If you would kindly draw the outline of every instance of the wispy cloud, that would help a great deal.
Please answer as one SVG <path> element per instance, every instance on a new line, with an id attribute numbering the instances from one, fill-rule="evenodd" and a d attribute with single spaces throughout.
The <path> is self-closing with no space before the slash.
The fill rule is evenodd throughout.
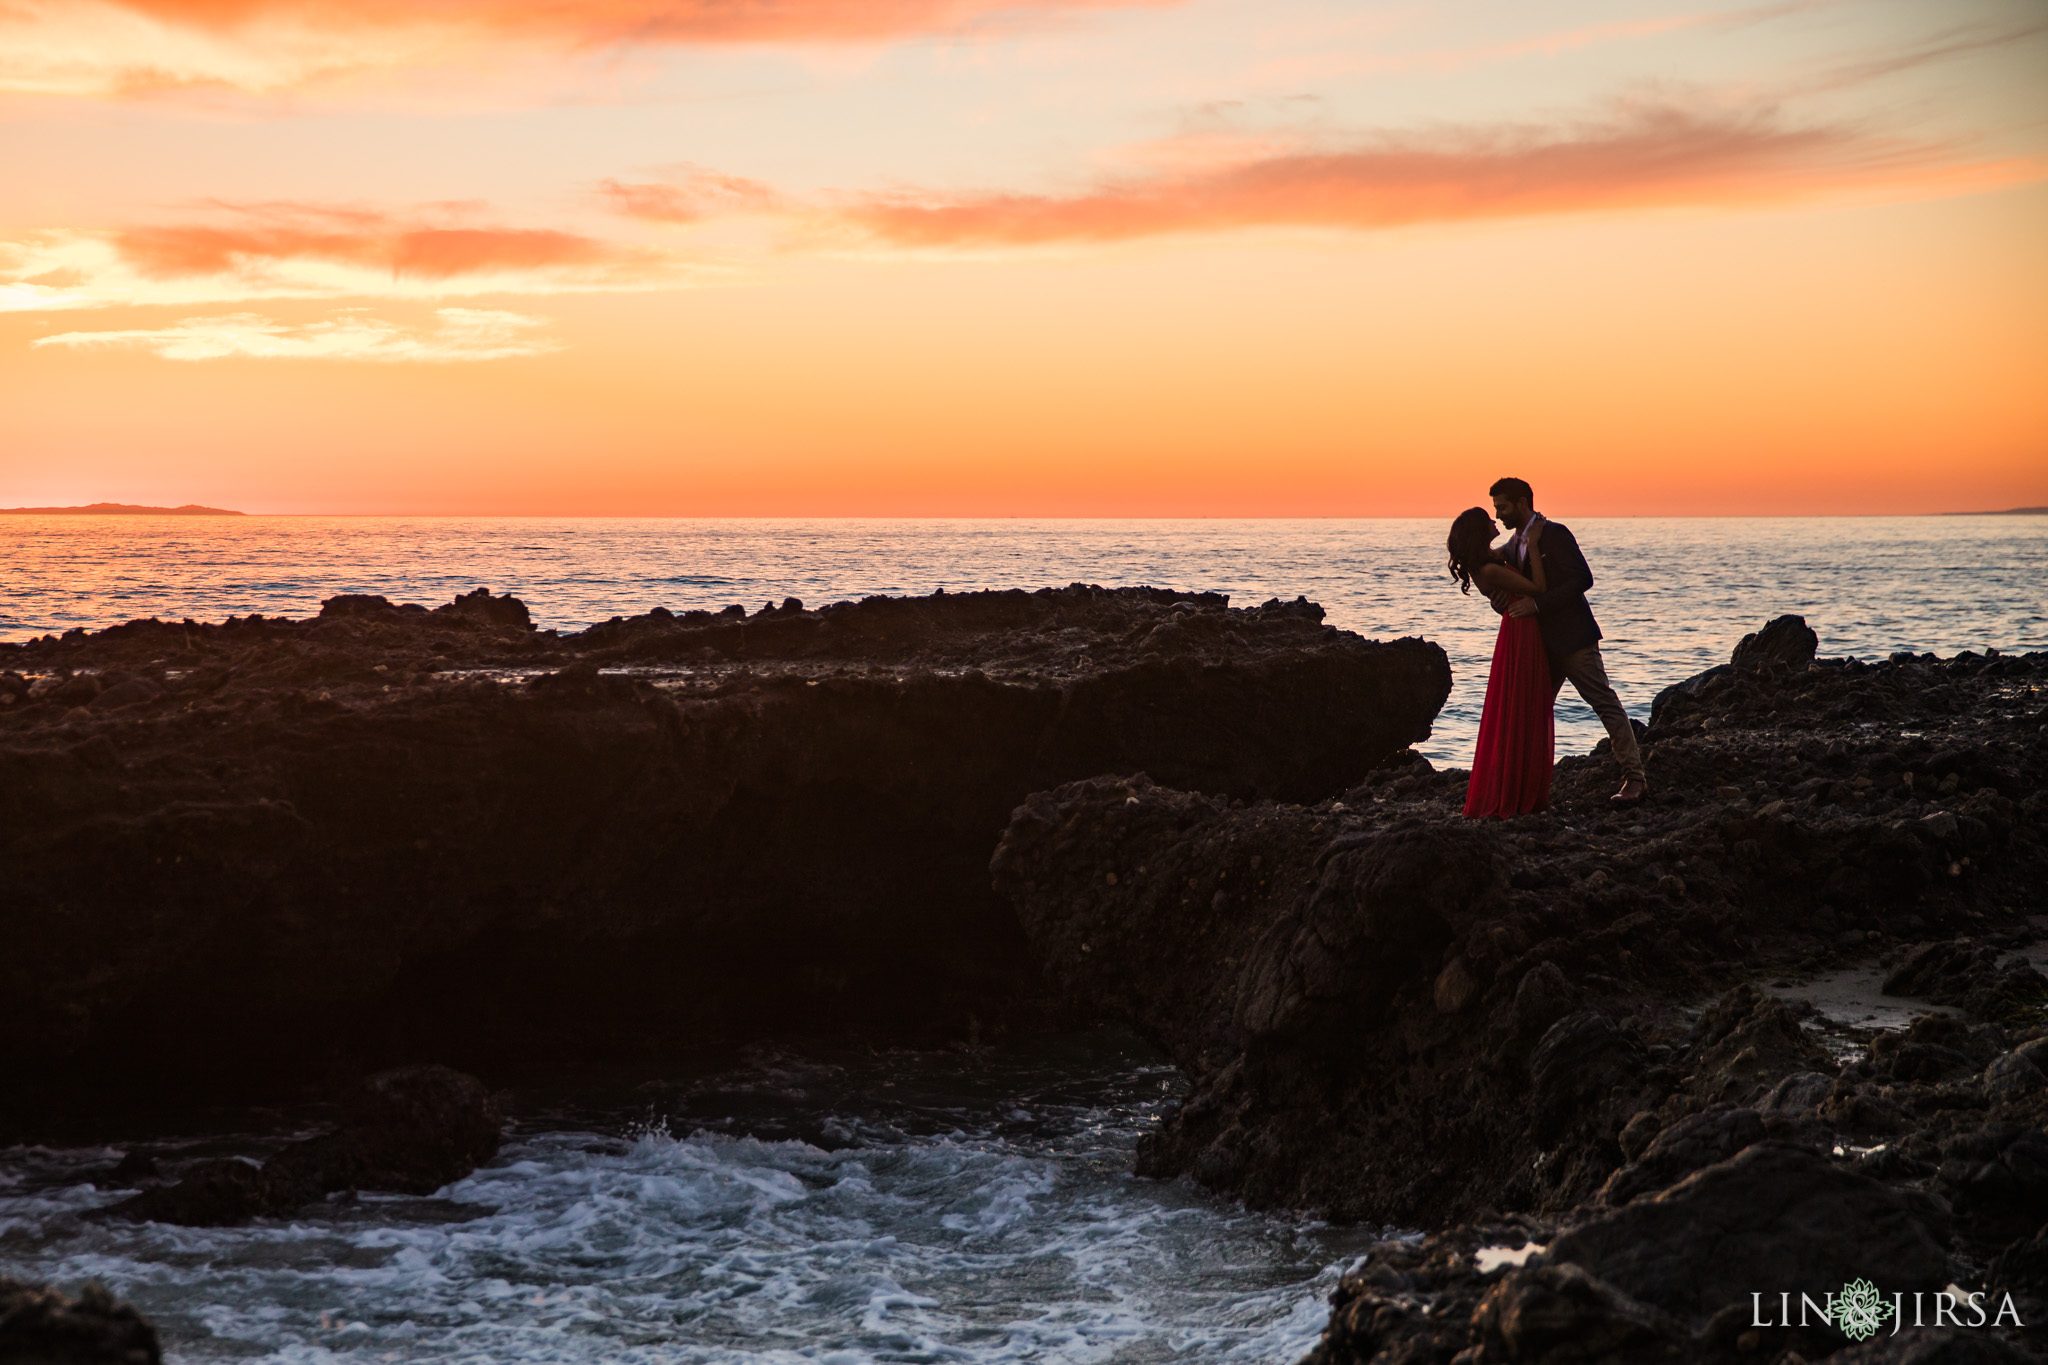
<path id="1" fill-rule="evenodd" d="M 1105 181 L 1073 194 L 903 194 L 857 198 L 840 209 L 841 221 L 885 244 L 902 247 L 1010 247 L 1062 242 L 1107 242 L 1158 235 L 1282 226 L 1379 229 L 1427 223 L 1659 208 L 1739 206 L 1882 188 L 1942 192 L 2041 176 L 2044 168 L 2031 162 L 1978 162 L 1955 146 L 1882 137 L 1852 125 L 1794 122 L 1773 109 L 1724 109 L 1664 99 L 1637 99 L 1568 124 L 1446 128 L 1369 134 L 1307 148 L 1274 148 L 1197 167 L 1149 171 Z"/>
<path id="2" fill-rule="evenodd" d="M 1123 170 L 1066 193 L 903 191 L 795 198 L 741 176 L 684 164 L 654 179 L 599 181 L 595 199 L 626 220 L 684 225 L 754 218 L 750 231 L 716 248 L 635 245 L 568 230 L 491 223 L 479 205 L 443 204 L 396 210 L 302 203 L 215 204 L 195 221 L 36 232 L 0 242 L 0 313 L 133 306 L 199 307 L 280 299 L 397 299 L 441 302 L 490 296 L 664 290 L 730 281 L 782 254 L 855 251 L 972 253 L 1278 228 L 1369 231 L 1423 224 L 1676 209 L 1729 209 L 1850 197 L 1932 197 L 2045 178 L 2048 166 L 2037 158 L 1984 159 L 1964 144 L 1884 135 L 1863 124 L 1796 119 L 1774 104 L 1739 106 L 1671 93 L 1612 102 L 1591 114 L 1541 123 L 1230 136 L 1206 130 L 1126 150 Z"/>
<path id="3" fill-rule="evenodd" d="M 353 313 L 325 321 L 291 326 L 253 313 L 188 318 L 162 328 L 67 332 L 34 340 L 32 346 L 74 349 L 144 349 L 168 360 L 197 361 L 237 358 L 436 363 L 474 362 L 540 355 L 562 349 L 559 342 L 529 334 L 547 320 L 511 312 L 446 307 L 436 311 L 438 325 L 430 329 L 406 326 Z"/>
<path id="4" fill-rule="evenodd" d="M 1839 4 L 1842 0 L 1777 0 L 1770 4 L 1729 9 L 1706 9 L 1545 30 L 1523 36 L 1468 45 L 1402 50 L 1384 43 L 1338 42 L 1314 54 L 1280 57 L 1261 63 L 1256 71 L 1263 80 L 1295 83 L 1351 76 L 1422 72 L 1444 76 L 1483 67 L 1550 58 L 1601 47 L 1652 40 L 1680 33 L 1728 32 L 1765 24 L 1798 14 Z M 1540 17 L 1541 8 L 1531 7 L 1525 13 Z"/>
<path id="5" fill-rule="evenodd" d="M 99 95 L 188 86 L 221 86 L 250 91 L 274 91 L 357 71 L 474 59 L 489 48 L 582 51 L 630 45 L 859 42 L 968 29 L 982 23 L 1042 13 L 1169 3 L 1174 0 L 576 0 L 437 0 L 426 5 L 405 0 L 10 0 L 0 7 L 0 90 L 52 94 Z"/>
<path id="6" fill-rule="evenodd" d="M 622 245 L 561 230 L 511 227 L 473 221 L 474 211 L 450 205 L 399 214 L 351 207 L 284 202 L 249 205 L 215 205 L 207 220 L 100 230 L 56 229 L 0 243 L 0 312 L 144 304 L 186 305 L 277 298 L 383 297 L 420 299 L 666 288 L 700 282 L 715 272 L 670 252 Z"/>
<path id="7" fill-rule="evenodd" d="M 439 227 L 408 224 L 379 213 L 297 204 L 265 204 L 239 210 L 245 221 L 230 227 L 200 224 L 137 227 L 116 232 L 113 240 L 124 258 L 148 275 L 167 277 L 229 273 L 265 263 L 299 260 L 366 267 L 403 277 L 437 280 L 497 270 L 530 270 L 611 263 L 620 253 L 595 239 L 557 230 L 492 227 Z"/>
<path id="8" fill-rule="evenodd" d="M 1958 57 L 2017 47 L 2048 32 L 2048 17 L 2033 17 L 2022 22 L 2006 25 L 1973 24 L 1957 26 L 1890 51 L 1856 57 L 1840 62 L 1820 76 L 1804 83 L 1808 91 L 1859 85 Z"/>
<path id="9" fill-rule="evenodd" d="M 781 196 L 764 183 L 686 163 L 674 168 L 664 180 L 629 182 L 609 178 L 598 185 L 599 196 L 613 212 L 636 220 L 688 225 L 710 217 L 750 211 L 768 212 L 783 208 Z"/>

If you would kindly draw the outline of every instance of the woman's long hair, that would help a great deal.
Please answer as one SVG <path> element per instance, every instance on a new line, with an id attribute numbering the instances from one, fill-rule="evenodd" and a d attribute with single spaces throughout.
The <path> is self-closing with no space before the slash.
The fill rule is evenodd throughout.
<path id="1" fill-rule="evenodd" d="M 1460 584 L 1461 593 L 1469 593 L 1476 574 L 1490 561 L 1492 544 L 1496 529 L 1492 516 L 1483 508 L 1471 507 L 1454 519 L 1447 541 L 1450 576 Z"/>

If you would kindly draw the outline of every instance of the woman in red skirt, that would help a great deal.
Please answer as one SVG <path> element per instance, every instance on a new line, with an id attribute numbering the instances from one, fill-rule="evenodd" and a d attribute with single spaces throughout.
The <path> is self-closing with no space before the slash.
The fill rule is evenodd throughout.
<path id="1" fill-rule="evenodd" d="M 1553 696 L 1548 659 L 1535 616 L 1508 616 L 1508 608 L 1518 596 L 1533 596 L 1545 590 L 1539 546 L 1540 524 L 1530 534 L 1527 559 L 1531 573 L 1527 577 L 1492 548 L 1496 525 L 1486 510 L 1475 507 L 1458 516 L 1448 539 L 1451 575 L 1467 594 L 1475 582 L 1502 618 L 1495 645 L 1464 812 L 1465 817 L 1513 816 L 1538 810 L 1547 804 L 1551 783 L 1554 741 Z"/>

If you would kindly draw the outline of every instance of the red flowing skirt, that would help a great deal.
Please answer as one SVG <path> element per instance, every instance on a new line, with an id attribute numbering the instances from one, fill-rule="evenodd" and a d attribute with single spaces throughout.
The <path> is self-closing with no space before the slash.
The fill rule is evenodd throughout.
<path id="1" fill-rule="evenodd" d="M 1547 804 L 1552 778 L 1554 739 L 1553 697 L 1549 666 L 1536 617 L 1503 616 L 1498 631 L 1464 811 L 1466 817 L 1510 816 L 1536 811 Z"/>

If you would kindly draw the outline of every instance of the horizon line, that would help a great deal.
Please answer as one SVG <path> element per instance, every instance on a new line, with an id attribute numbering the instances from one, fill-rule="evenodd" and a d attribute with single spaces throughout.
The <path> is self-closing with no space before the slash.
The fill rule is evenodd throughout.
<path id="1" fill-rule="evenodd" d="M 714 513 L 278 512 L 221 509 L 200 514 L 167 510 L 159 512 L 95 512 L 0 508 L 0 515 L 133 520 L 176 517 L 182 523 L 227 518 L 316 519 L 567 520 L 782 521 L 893 521 L 916 522 L 979 521 L 1433 521 L 1443 514 L 1173 513 L 869 513 Z M 1897 512 L 1583 513 L 1590 520 L 1759 520 L 1913 519 L 1959 517 L 2048 517 L 2048 506 L 2003 509 Z"/>

